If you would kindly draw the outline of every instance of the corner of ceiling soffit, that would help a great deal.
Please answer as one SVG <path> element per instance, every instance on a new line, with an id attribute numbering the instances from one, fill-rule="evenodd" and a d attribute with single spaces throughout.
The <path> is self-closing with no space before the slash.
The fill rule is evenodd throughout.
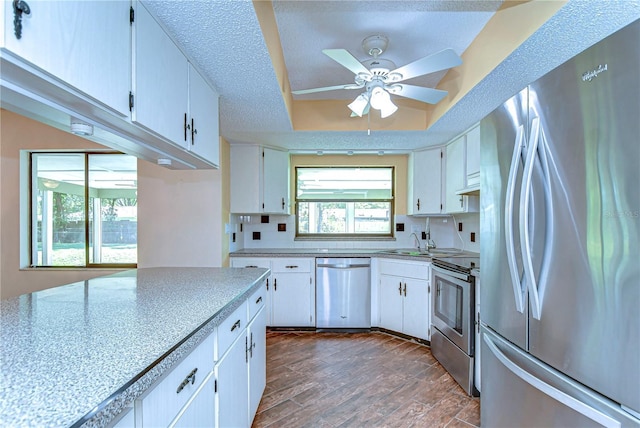
<path id="1" fill-rule="evenodd" d="M 426 130 L 442 117 L 481 81 L 559 10 L 568 0 L 547 1 L 543 0 L 506 0 L 470 45 L 461 55 L 463 62 L 460 66 L 449 70 L 435 88 L 448 91 L 448 95 L 438 104 L 434 106 L 407 99 L 393 100 L 400 108 L 394 115 L 382 120 L 377 112 L 363 117 L 350 117 L 350 111 L 345 100 L 293 100 L 272 0 L 253 0 L 254 7 L 272 63 L 280 89 L 293 129 L 297 131 L 357 131 L 370 129 L 375 130 Z"/>

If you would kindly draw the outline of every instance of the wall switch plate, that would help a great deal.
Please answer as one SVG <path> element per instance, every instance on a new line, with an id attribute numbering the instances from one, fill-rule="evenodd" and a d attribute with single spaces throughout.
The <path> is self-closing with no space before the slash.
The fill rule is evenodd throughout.
<path id="1" fill-rule="evenodd" d="M 254 231 L 253 234 L 253 240 L 260 240 L 261 238 L 261 232 L 257 231 L 258 232 Z"/>
<path id="2" fill-rule="evenodd" d="M 470 235 L 470 240 L 471 242 L 475 242 L 476 240 L 476 234 L 473 232 L 471 232 Z"/>
<path id="3" fill-rule="evenodd" d="M 404 230 L 404 223 L 397 223 L 396 226 L 396 231 L 399 232 L 403 232 Z"/>
<path id="4" fill-rule="evenodd" d="M 286 232 L 286 223 L 278 223 L 277 229 L 278 227 L 278 232 Z"/>
<path id="5" fill-rule="evenodd" d="M 458 224 L 458 231 L 461 231 L 459 232 L 463 231 L 463 224 L 464 223 L 460 222 Z"/>
<path id="6" fill-rule="evenodd" d="M 426 240 L 427 239 L 426 234 L 425 230 L 424 232 L 423 230 L 421 234 L 421 239 L 424 240 Z"/>
<path id="7" fill-rule="evenodd" d="M 236 240 L 236 233 L 232 233 L 232 242 L 234 242 L 235 244 Z"/>
<path id="8" fill-rule="evenodd" d="M 265 224 L 268 223 L 269 223 L 269 216 L 265 215 L 261 216 L 261 223 Z"/>

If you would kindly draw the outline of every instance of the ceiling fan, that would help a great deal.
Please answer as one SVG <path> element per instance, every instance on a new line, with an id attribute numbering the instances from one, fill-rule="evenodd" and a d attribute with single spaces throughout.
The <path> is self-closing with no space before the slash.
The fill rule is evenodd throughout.
<path id="1" fill-rule="evenodd" d="M 436 104 L 446 96 L 447 91 L 406 84 L 401 82 L 420 76 L 455 67 L 463 63 L 461 59 L 452 49 L 446 49 L 431 55 L 419 59 L 401 67 L 397 67 L 392 61 L 378 57 L 386 50 L 388 43 L 388 38 L 382 35 L 373 35 L 365 38 L 362 44 L 364 51 L 373 58 L 361 62 L 345 49 L 323 49 L 323 53 L 355 74 L 355 83 L 293 91 L 292 93 L 298 95 L 344 89 L 366 89 L 348 106 L 352 111 L 351 117 L 361 117 L 369 112 L 370 107 L 380 110 L 382 118 L 386 118 L 396 111 L 398 107 L 390 100 L 390 94 L 397 95 L 431 104 Z"/>

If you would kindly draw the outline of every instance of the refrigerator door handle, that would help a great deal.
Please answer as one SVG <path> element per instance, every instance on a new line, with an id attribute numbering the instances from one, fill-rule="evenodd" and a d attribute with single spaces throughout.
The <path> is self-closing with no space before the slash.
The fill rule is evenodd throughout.
<path id="1" fill-rule="evenodd" d="M 483 339 L 488 348 L 499 361 L 510 371 L 516 376 L 537 390 L 601 425 L 612 428 L 617 428 L 621 427 L 621 423 L 607 415 L 569 395 L 546 383 L 519 366 L 508 358 L 498 347 L 487 334 L 483 334 Z"/>
<path id="2" fill-rule="evenodd" d="M 524 305 L 526 289 L 523 285 L 519 273 L 515 253 L 513 219 L 515 188 L 515 184 L 517 176 L 519 159 L 523 148 L 524 128 L 521 124 L 517 130 L 515 142 L 506 190 L 506 198 L 504 212 L 506 247 L 507 258 L 511 279 L 514 295 L 516 310 L 520 313 L 524 313 Z"/>
<path id="3" fill-rule="evenodd" d="M 529 141 L 523 174 L 520 201 L 522 205 L 520 211 L 519 222 L 521 249 L 524 268 L 525 280 L 529 293 L 529 298 L 533 319 L 540 320 L 541 314 L 541 306 L 533 266 L 531 251 L 529 231 L 529 213 L 533 171 L 540 135 L 540 119 L 537 117 L 532 120 L 531 127 L 531 136 Z"/>

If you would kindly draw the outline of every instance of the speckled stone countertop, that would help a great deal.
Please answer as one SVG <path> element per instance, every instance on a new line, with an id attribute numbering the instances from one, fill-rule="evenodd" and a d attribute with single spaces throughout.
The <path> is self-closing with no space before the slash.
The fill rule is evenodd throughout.
<path id="1" fill-rule="evenodd" d="M 152 268 L 131 270 L 3 300 L 0 304 L 0 427 L 45 426 L 104 426 L 138 397 L 162 374 L 203 339 L 251 294 L 267 276 L 268 269 L 192 268 Z"/>
<path id="2" fill-rule="evenodd" d="M 395 249 L 328 249 L 284 248 L 263 248 L 257 249 L 243 249 L 230 253 L 230 257 L 374 257 L 421 261 L 430 261 L 432 257 L 426 254 L 416 255 L 406 254 L 390 253 Z M 462 256 L 478 256 L 478 254 L 467 251 L 463 251 L 457 255 Z M 449 254 L 444 257 L 454 256 L 454 254 Z M 446 249 L 450 251 L 456 249 Z M 414 249 L 405 249 L 408 251 Z M 436 248 L 434 252 L 439 251 Z"/>

